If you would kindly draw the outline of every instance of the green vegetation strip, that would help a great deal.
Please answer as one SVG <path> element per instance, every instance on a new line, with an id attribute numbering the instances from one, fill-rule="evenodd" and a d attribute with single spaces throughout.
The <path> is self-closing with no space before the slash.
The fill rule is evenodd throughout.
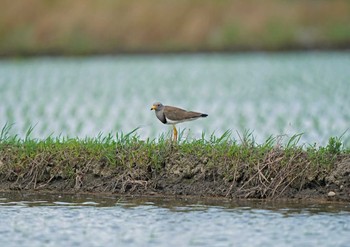
<path id="1" fill-rule="evenodd" d="M 284 145 L 279 144 L 278 138 L 268 138 L 264 144 L 256 144 L 250 132 L 245 134 L 237 141 L 232 139 L 229 130 L 219 138 L 213 134 L 207 138 L 204 133 L 199 140 L 182 140 L 178 143 L 173 143 L 164 135 L 155 140 L 142 140 L 135 134 L 136 130 L 126 134 L 108 135 L 82 139 L 75 138 L 52 137 L 42 140 L 30 138 L 31 128 L 23 139 L 8 134 L 11 127 L 7 125 L 2 130 L 0 137 L 0 190 L 48 190 L 62 192 L 101 192 L 146 195 L 152 194 L 177 195 L 216 196 L 234 198 L 284 198 L 299 197 L 304 191 L 316 191 L 308 196 L 314 197 L 316 192 L 323 197 L 331 188 L 340 199 L 349 199 L 350 149 L 344 148 L 340 138 L 330 138 L 327 146 L 323 147 L 297 145 L 301 135 L 295 135 Z"/>

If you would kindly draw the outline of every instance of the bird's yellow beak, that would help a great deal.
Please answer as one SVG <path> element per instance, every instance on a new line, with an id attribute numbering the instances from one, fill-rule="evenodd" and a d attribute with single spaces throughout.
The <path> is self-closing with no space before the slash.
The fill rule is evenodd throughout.
<path id="1" fill-rule="evenodd" d="M 156 108 L 156 106 L 152 105 L 151 109 L 149 110 L 155 110 Z"/>

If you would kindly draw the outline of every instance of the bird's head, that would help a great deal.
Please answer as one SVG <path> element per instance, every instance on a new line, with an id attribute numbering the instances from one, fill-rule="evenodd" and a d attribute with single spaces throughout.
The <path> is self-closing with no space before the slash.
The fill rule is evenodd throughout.
<path id="1" fill-rule="evenodd" d="M 163 103 L 157 102 L 152 105 L 151 110 L 159 111 L 163 109 L 164 106 L 161 104 Z"/>

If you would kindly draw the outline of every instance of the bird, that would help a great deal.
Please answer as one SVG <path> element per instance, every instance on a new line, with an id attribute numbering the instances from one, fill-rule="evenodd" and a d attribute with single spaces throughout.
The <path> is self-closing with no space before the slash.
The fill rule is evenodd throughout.
<path id="1" fill-rule="evenodd" d="M 176 142 L 178 138 L 178 132 L 175 125 L 182 122 L 190 121 L 195 120 L 199 118 L 203 118 L 208 116 L 208 114 L 200 113 L 201 112 L 188 111 L 177 107 L 164 105 L 159 102 L 157 102 L 152 105 L 151 110 L 154 110 L 155 112 L 156 117 L 164 124 L 172 125 L 173 127 L 173 140 Z"/>

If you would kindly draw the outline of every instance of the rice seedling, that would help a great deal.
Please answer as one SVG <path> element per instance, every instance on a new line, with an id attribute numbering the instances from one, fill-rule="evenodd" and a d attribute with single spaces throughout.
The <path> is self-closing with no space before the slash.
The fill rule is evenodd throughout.
<path id="1" fill-rule="evenodd" d="M 12 131 L 23 138 L 28 127 L 36 124 L 48 127 L 36 128 L 32 134 L 39 138 L 44 138 L 52 133 L 56 136 L 60 134 L 80 137 L 95 136 L 101 131 L 105 133 L 122 131 L 126 132 L 139 126 L 145 126 L 137 131 L 142 139 L 149 138 L 153 139 L 166 130 L 159 126 L 153 119 L 146 106 L 158 99 L 168 104 L 184 105 L 207 110 L 210 116 L 206 122 L 191 124 L 186 127 L 198 131 L 190 133 L 196 139 L 200 139 L 202 131 L 209 133 L 214 132 L 219 136 L 229 129 L 234 133 L 243 132 L 247 129 L 254 130 L 256 141 L 263 142 L 271 135 L 286 135 L 291 136 L 295 133 L 306 133 L 300 138 L 300 143 L 315 143 L 325 146 L 330 136 L 338 136 L 349 128 L 349 115 L 344 106 L 350 96 L 348 67 L 350 63 L 347 52 L 321 53 L 202 55 L 148 56 L 95 57 L 91 58 L 40 58 L 16 61 L 8 60 L 1 61 L 0 96 L 2 103 L 0 110 L 0 127 L 6 122 L 13 123 Z M 345 146 L 350 146 L 350 136 L 348 132 L 342 139 Z M 184 131 L 182 138 L 189 139 L 188 132 Z M 194 91 L 184 90 L 189 87 L 199 89 Z M 131 115 L 129 109 L 135 109 Z"/>

